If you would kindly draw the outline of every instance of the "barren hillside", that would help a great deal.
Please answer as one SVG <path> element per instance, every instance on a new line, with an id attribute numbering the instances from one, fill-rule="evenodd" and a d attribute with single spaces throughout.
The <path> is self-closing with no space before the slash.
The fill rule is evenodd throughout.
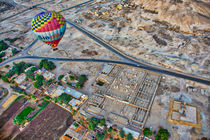
<path id="1" fill-rule="evenodd" d="M 156 15 L 148 13 L 145 14 L 145 17 L 162 21 L 165 21 L 173 25 L 180 27 L 180 29 L 186 31 L 190 32 L 198 30 L 209 29 L 210 25 L 210 1 L 208 0 L 198 0 L 200 1 L 194 0 L 136 0 L 135 3 L 138 4 L 142 5 L 142 7 L 146 10 L 152 11 L 157 13 Z"/>

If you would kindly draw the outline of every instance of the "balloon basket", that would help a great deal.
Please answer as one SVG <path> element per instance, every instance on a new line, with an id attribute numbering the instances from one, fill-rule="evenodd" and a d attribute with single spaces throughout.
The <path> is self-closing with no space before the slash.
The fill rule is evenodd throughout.
<path id="1" fill-rule="evenodd" d="M 54 48 L 53 51 L 58 51 L 58 48 Z"/>

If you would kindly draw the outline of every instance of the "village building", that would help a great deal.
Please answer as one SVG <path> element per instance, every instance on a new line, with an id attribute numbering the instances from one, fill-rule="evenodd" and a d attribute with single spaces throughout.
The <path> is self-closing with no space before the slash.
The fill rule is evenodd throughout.
<path id="1" fill-rule="evenodd" d="M 26 78 L 26 75 L 23 73 L 22 72 L 19 76 L 14 79 L 14 81 L 16 84 L 20 84 L 24 82 Z"/>
<path id="2" fill-rule="evenodd" d="M 42 88 L 44 89 L 44 93 L 48 95 L 52 95 L 54 90 L 55 90 L 56 86 L 55 84 L 51 84 L 50 86 L 43 85 Z"/>
<path id="3" fill-rule="evenodd" d="M 32 86 L 32 83 L 28 82 L 24 81 L 26 82 L 21 83 L 23 84 L 18 85 L 18 87 L 24 90 L 26 90 Z"/>
<path id="4" fill-rule="evenodd" d="M 61 82 L 66 83 L 70 82 L 69 79 L 70 74 L 66 73 L 62 79 L 61 78 Z"/>
<path id="5" fill-rule="evenodd" d="M 104 75 L 108 75 L 114 67 L 113 65 L 105 63 L 103 67 L 104 68 L 102 68 L 100 73 Z"/>
<path id="6" fill-rule="evenodd" d="M 71 99 L 73 100 L 69 101 L 69 105 L 71 105 L 74 110 L 76 110 L 81 106 L 83 102 L 79 100 L 75 99 Z"/>
<path id="7" fill-rule="evenodd" d="M 39 69 L 36 71 L 36 74 L 41 75 L 43 74 L 43 71 Z"/>
<path id="8" fill-rule="evenodd" d="M 46 70 L 43 74 L 43 77 L 47 80 L 55 79 L 55 77 L 56 77 L 54 73 L 47 71 Z"/>
<path id="9" fill-rule="evenodd" d="M 84 95 L 82 93 L 71 88 L 67 87 L 64 91 L 66 93 L 72 96 L 77 99 L 79 99 Z"/>
<path id="10" fill-rule="evenodd" d="M 83 127 L 83 126 L 78 124 L 80 126 L 76 127 L 75 124 L 76 123 L 78 122 L 75 122 L 77 121 L 73 122 L 69 128 L 68 128 L 64 134 L 64 136 L 67 135 L 72 139 L 77 140 L 83 140 L 83 138 L 86 138 L 84 136 L 87 131 L 87 129 Z"/>
<path id="11" fill-rule="evenodd" d="M 64 93 L 65 88 L 63 86 L 57 85 L 52 92 L 52 95 L 56 97 L 60 96 L 63 92 Z"/>

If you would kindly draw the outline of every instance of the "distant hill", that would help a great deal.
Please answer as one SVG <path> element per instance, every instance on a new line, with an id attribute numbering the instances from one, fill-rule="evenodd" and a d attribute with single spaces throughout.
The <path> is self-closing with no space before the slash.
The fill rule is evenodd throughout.
<path id="1" fill-rule="evenodd" d="M 135 0 L 135 3 L 142 6 L 145 10 L 150 12 L 145 12 L 144 16 L 145 16 L 152 19 L 156 19 L 161 21 L 165 21 L 173 25 L 179 26 L 181 30 L 191 32 L 193 31 L 207 29 L 209 32 L 210 22 L 210 1 L 208 0 L 158 0 Z M 157 14 L 151 14 L 152 12 Z"/>

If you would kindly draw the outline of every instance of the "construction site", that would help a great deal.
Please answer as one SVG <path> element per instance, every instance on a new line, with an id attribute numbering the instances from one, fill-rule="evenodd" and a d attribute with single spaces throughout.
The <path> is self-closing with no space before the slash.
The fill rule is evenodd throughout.
<path id="1" fill-rule="evenodd" d="M 151 107 L 161 78 L 161 76 L 157 74 L 150 73 L 146 71 L 128 67 L 124 67 L 119 65 L 105 64 L 101 70 L 99 75 L 96 80 L 93 86 L 95 87 L 95 92 L 88 101 L 86 105 L 83 109 L 82 113 L 87 116 L 95 116 L 103 118 L 104 117 L 113 124 L 117 124 L 119 127 L 126 126 L 131 126 L 135 128 L 143 128 L 148 116 Z"/>

